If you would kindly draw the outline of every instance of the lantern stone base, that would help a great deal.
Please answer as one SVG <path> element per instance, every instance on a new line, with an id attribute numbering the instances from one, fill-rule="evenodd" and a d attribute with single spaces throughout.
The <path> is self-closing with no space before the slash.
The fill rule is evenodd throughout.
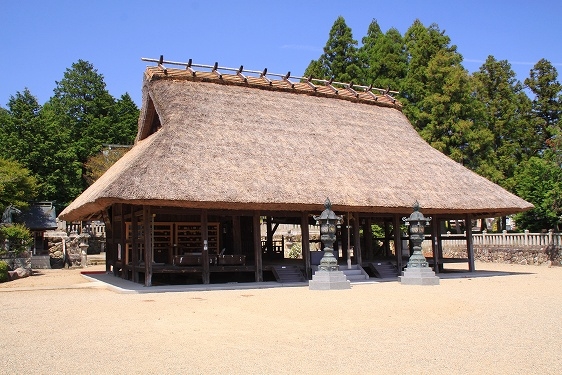
<path id="1" fill-rule="evenodd" d="M 402 272 L 402 276 L 399 277 L 401 284 L 408 285 L 439 285 L 441 280 L 437 277 L 432 269 L 428 267 L 408 267 Z"/>
<path id="2" fill-rule="evenodd" d="M 350 289 L 351 287 L 350 282 L 342 271 L 335 271 L 317 270 L 313 276 L 313 279 L 309 281 L 309 290 L 331 290 Z"/>

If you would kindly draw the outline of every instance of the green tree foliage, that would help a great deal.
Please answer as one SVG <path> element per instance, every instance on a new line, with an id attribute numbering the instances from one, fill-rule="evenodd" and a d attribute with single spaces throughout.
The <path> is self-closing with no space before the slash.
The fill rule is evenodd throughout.
<path id="1" fill-rule="evenodd" d="M 37 198 L 44 200 L 54 200 L 59 210 L 82 192 L 87 186 L 85 178 L 85 164 L 88 158 L 98 153 L 105 144 L 133 144 L 136 135 L 139 111 L 129 95 L 124 93 L 117 101 L 108 92 L 102 75 L 87 61 L 79 60 L 66 70 L 61 81 L 57 82 L 53 97 L 42 107 L 28 89 L 18 93 L 10 98 L 7 109 L 0 108 L 0 157 L 16 160 L 36 178 L 38 183 Z"/>
<path id="2" fill-rule="evenodd" d="M 436 68 L 458 67 L 463 58 L 456 52 L 456 46 L 450 46 L 450 39 L 435 23 L 426 28 L 419 20 L 415 20 L 406 33 L 404 38 L 408 60 L 408 67 L 406 76 L 400 88 L 402 101 L 405 103 L 404 112 L 417 130 L 422 131 L 429 122 L 428 115 L 431 111 L 425 99 L 435 91 L 435 86 L 432 82 L 440 72 Z M 438 58 L 439 62 L 431 61 Z M 443 76 L 442 81 L 448 78 Z"/>
<path id="3" fill-rule="evenodd" d="M 37 189 L 37 183 L 35 178 L 31 175 L 30 171 L 25 168 L 19 163 L 15 161 L 0 158 L 0 208 L 3 212 L 7 206 L 11 204 L 21 209 L 28 207 L 28 202 L 32 200 L 36 197 Z"/>
<path id="4" fill-rule="evenodd" d="M 137 126 L 139 115 L 139 110 L 138 108 L 128 93 L 126 93 L 117 100 L 111 111 L 112 123 L 112 129 L 113 135 L 111 139 L 112 143 L 122 145 L 132 145 L 136 137 L 138 128 Z"/>
<path id="5" fill-rule="evenodd" d="M 538 147 L 541 153 L 548 149 L 553 149 L 556 145 L 556 136 L 560 134 L 560 125 L 559 121 L 562 114 L 562 84 L 557 80 L 558 74 L 556 69 L 548 60 L 542 59 L 530 70 L 530 76 L 524 82 L 534 95 L 532 103 L 532 112 L 534 116 L 534 131 L 538 139 Z"/>
<path id="6" fill-rule="evenodd" d="M 14 225 L 4 226 L 0 227 L 0 243 L 5 244 L 8 239 L 9 249 L 3 249 L 4 253 L 8 250 L 12 253 L 14 257 L 18 257 L 25 253 L 33 243 L 33 237 L 29 229 L 22 224 L 12 224 Z"/>
<path id="7" fill-rule="evenodd" d="M 49 199 L 55 189 L 48 181 L 54 170 L 53 156 L 57 151 L 61 144 L 65 144 L 69 140 L 58 137 L 58 130 L 55 122 L 49 120 L 45 115 L 46 111 L 39 104 L 37 100 L 27 88 L 22 92 L 18 92 L 9 99 L 6 121 L 0 121 L 0 156 L 9 159 L 17 160 L 22 166 L 28 169 L 37 180 L 39 199 Z"/>
<path id="8" fill-rule="evenodd" d="M 52 133 L 59 143 L 52 152 L 51 172 L 47 180 L 48 188 L 46 192 L 61 205 L 66 205 L 87 187 L 85 164 L 90 157 L 98 153 L 105 144 L 132 144 L 136 135 L 139 110 L 127 93 L 116 101 L 108 92 L 102 75 L 87 61 L 79 60 L 66 70 L 62 80 L 56 83 L 54 95 L 44 107 L 44 120 L 52 125 Z"/>
<path id="9" fill-rule="evenodd" d="M 336 81 L 341 82 L 349 82 L 361 75 L 357 53 L 357 41 L 353 39 L 352 32 L 350 28 L 346 25 L 344 18 L 339 16 L 331 28 L 329 38 L 324 48 L 324 52 L 317 61 L 311 61 L 304 74 L 305 76 L 309 77 L 329 79 L 332 78 Z"/>
<path id="10" fill-rule="evenodd" d="M 87 158 L 100 150 L 102 143 L 111 143 L 116 134 L 112 126 L 111 110 L 115 103 L 114 99 L 108 92 L 102 75 L 98 73 L 91 63 L 80 60 L 67 69 L 62 80 L 56 83 L 53 96 L 50 101 L 60 126 L 69 129 L 73 151 L 81 162 L 85 162 Z"/>
<path id="11" fill-rule="evenodd" d="M 536 142 L 533 132 L 529 127 L 529 116 L 531 105 L 531 101 L 524 92 L 521 83 L 515 79 L 515 74 L 506 60 L 497 61 L 493 56 L 489 56 L 486 61 L 474 75 L 474 95 L 478 108 L 475 116 L 476 128 L 493 137 L 479 156 L 480 159 L 475 167 L 476 172 L 513 191 L 513 182 L 509 179 L 513 177 L 518 164 L 529 157 Z"/>
<path id="12" fill-rule="evenodd" d="M 562 212 L 562 167 L 548 158 L 543 158 L 535 156 L 521 163 L 519 167 L 519 172 L 515 178 L 516 193 L 521 197 L 535 205 L 535 209 L 517 215 L 516 220 L 517 224 L 522 227 L 531 231 L 540 231 L 544 229 L 554 228 L 559 229 Z"/>
<path id="13" fill-rule="evenodd" d="M 9 281 L 9 272 L 8 274 L 9 269 L 8 265 L 6 262 L 2 261 L 0 261 L 0 283 Z"/>
<path id="14" fill-rule="evenodd" d="M 397 29 L 391 28 L 384 34 L 381 30 L 376 20 L 373 20 L 369 26 L 367 34 L 362 40 L 363 45 L 359 48 L 358 53 L 360 64 L 363 74 L 358 83 L 367 84 L 373 84 L 374 87 L 383 88 L 389 88 L 393 90 L 399 90 L 401 84 L 406 75 L 408 63 L 408 59 L 403 38 Z"/>

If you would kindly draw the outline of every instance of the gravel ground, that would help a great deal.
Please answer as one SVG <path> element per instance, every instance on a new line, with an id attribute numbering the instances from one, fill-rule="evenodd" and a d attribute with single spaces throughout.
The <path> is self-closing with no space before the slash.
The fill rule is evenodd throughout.
<path id="1" fill-rule="evenodd" d="M 128 294 L 116 293 L 82 277 L 79 270 L 44 270 L 40 275 L 0 285 L 0 325 L 5 338 L 0 341 L 0 374 L 104 374 L 108 373 L 179 374 L 367 374 L 562 374 L 562 268 L 477 263 L 477 269 L 504 272 L 503 276 L 442 279 L 440 286 L 408 286 L 395 282 L 353 284 L 351 290 L 329 291 L 312 291 L 305 287 Z M 104 266 L 96 266 L 87 270 L 104 270 Z"/>

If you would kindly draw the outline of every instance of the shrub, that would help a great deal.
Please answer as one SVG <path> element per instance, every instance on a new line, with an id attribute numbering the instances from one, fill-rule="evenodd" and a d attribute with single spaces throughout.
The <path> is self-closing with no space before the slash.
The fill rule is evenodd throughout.
<path id="1" fill-rule="evenodd" d="M 288 257 L 294 259 L 298 259 L 302 258 L 302 247 L 300 242 L 294 242 L 291 247 Z"/>
<path id="2" fill-rule="evenodd" d="M 8 265 L 6 262 L 2 261 L 0 261 L 0 283 L 3 282 L 9 281 L 8 266 Z"/>
<path id="3" fill-rule="evenodd" d="M 33 238 L 31 233 L 25 225 L 21 224 L 13 224 L 15 225 L 4 226 L 0 227 L 0 245 L 4 245 L 6 238 L 9 242 L 9 250 L 15 258 L 25 253 L 32 244 L 33 242 Z M 4 249 L 4 253 L 7 249 Z"/>

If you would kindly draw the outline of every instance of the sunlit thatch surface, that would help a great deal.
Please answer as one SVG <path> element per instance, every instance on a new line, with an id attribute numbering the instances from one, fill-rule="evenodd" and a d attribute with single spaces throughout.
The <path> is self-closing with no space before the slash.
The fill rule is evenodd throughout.
<path id="1" fill-rule="evenodd" d="M 419 200 L 424 214 L 447 213 L 456 214 L 469 213 L 485 216 L 513 213 L 529 209 L 532 205 L 463 167 L 429 146 L 417 133 L 400 110 L 400 106 L 384 98 L 375 101 L 366 97 L 345 96 L 309 90 L 301 87 L 305 83 L 298 83 L 293 90 L 284 82 L 278 81 L 270 86 L 252 79 L 246 84 L 234 75 L 220 79 L 212 73 L 199 74 L 194 78 L 187 71 L 169 69 L 166 75 L 157 68 L 147 68 L 137 144 L 96 182 L 61 213 L 61 219 L 74 220 L 90 217 L 116 202 L 144 205 L 188 207 L 216 209 L 249 209 L 318 212 L 328 196 L 336 212 L 410 213 L 414 201 Z"/>

